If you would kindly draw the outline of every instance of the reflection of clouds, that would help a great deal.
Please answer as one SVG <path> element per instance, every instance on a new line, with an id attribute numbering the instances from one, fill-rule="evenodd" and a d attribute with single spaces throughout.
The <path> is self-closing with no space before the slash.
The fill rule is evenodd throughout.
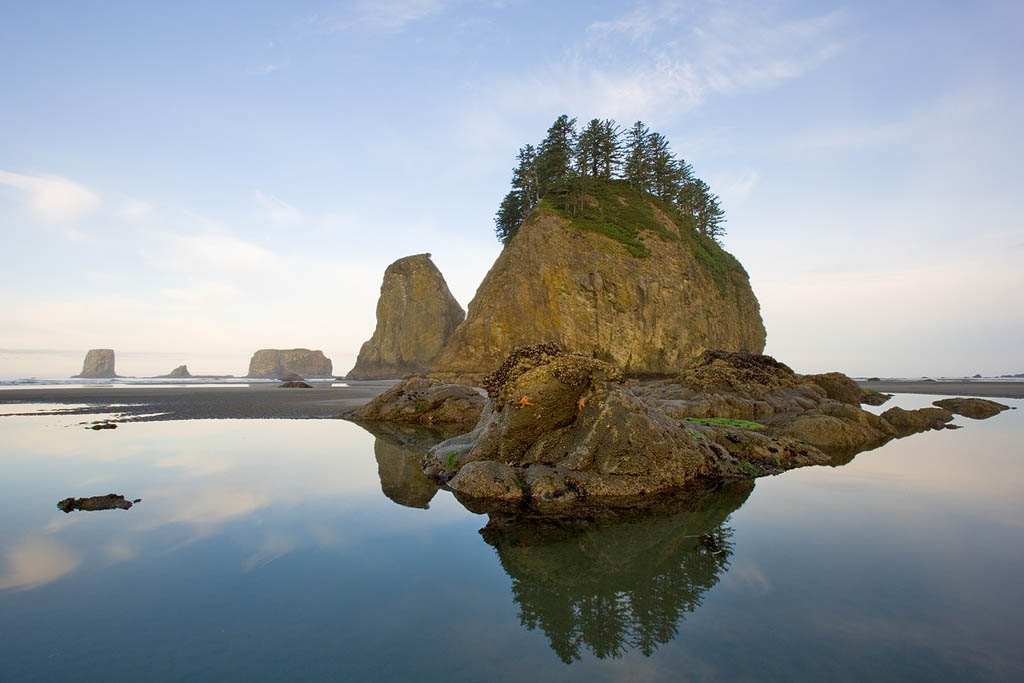
<path id="1" fill-rule="evenodd" d="M 0 589 L 13 589 L 24 590 L 52 582 L 74 570 L 81 562 L 81 556 L 67 548 L 52 538 L 39 538 L 22 543 L 5 554 L 5 571 L 0 577 Z"/>
<path id="2" fill-rule="evenodd" d="M 127 561 L 134 559 L 137 555 L 137 551 L 125 543 L 118 541 L 110 541 L 105 545 L 104 550 L 108 558 L 115 562 Z"/>
<path id="3" fill-rule="evenodd" d="M 209 535 L 218 527 L 228 521 L 251 513 L 269 503 L 270 499 L 264 494 L 248 489 L 213 488 L 197 491 L 184 487 L 170 487 L 172 488 L 147 490 L 142 499 L 157 509 L 157 514 L 143 524 L 142 529 L 152 529 L 173 523 L 183 523 L 192 525 L 199 536 Z"/>
<path id="4" fill-rule="evenodd" d="M 265 540 L 257 552 L 248 558 L 244 565 L 246 571 L 263 566 L 283 556 L 298 547 L 298 540 L 293 537 L 279 532 L 271 533 Z"/>
<path id="5" fill-rule="evenodd" d="M 765 595 L 773 590 L 774 586 L 769 578 L 763 573 L 759 567 L 748 560 L 745 560 L 734 564 L 722 579 L 722 587 L 733 592 Z"/>
<path id="6" fill-rule="evenodd" d="M 192 476 L 205 476 L 224 472 L 232 468 L 235 464 L 231 459 L 215 456 L 199 451 L 188 451 L 180 454 L 164 457 L 156 461 L 155 466 L 169 468 L 180 468 Z"/>

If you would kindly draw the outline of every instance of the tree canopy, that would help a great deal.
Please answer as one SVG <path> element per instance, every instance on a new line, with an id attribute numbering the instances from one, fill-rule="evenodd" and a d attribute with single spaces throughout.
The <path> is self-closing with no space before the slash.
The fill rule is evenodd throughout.
<path id="1" fill-rule="evenodd" d="M 538 146 L 528 144 L 519 150 L 509 193 L 502 200 L 495 218 L 495 234 L 504 244 L 509 241 L 536 205 L 543 199 L 550 198 L 562 209 L 571 209 L 583 201 L 588 185 L 597 182 L 625 181 L 632 188 L 648 193 L 669 204 L 700 234 L 719 242 L 724 234 L 724 214 L 718 197 L 703 180 L 693 175 L 691 166 L 672 152 L 668 140 L 662 134 L 652 131 L 640 120 L 624 131 L 613 119 L 593 119 L 577 130 L 577 119 L 564 114 L 555 120 Z"/>

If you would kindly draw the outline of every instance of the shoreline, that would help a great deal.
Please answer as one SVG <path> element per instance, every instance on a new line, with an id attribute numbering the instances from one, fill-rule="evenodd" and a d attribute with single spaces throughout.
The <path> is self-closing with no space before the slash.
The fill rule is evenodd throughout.
<path id="1" fill-rule="evenodd" d="M 113 413 L 118 416 L 110 420 L 117 422 L 199 419 L 303 419 L 336 418 L 343 412 L 362 405 L 394 385 L 395 381 L 352 382 L 346 387 L 314 387 L 309 389 L 285 389 L 275 382 L 262 385 L 203 387 L 153 387 L 141 386 L 8 389 L 0 392 L 0 408 L 22 404 L 52 404 L 59 415 L 89 415 Z M 0 416 L 16 414 L 55 414 L 51 412 L 37 413 L 5 410 Z M 61 409 L 61 404 L 72 404 L 68 410 Z"/>
<path id="2" fill-rule="evenodd" d="M 857 383 L 861 388 L 886 393 L 899 393 L 933 395 L 1019 399 L 1024 398 L 1024 382 L 944 381 L 931 381 L 915 380 L 909 381 L 884 380 L 880 381 L 858 381 Z"/>

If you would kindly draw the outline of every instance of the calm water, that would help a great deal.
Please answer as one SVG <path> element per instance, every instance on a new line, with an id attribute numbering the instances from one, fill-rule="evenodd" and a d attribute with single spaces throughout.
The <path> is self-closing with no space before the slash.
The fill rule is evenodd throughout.
<path id="1" fill-rule="evenodd" d="M 135 680 L 738 680 L 1020 680 L 1024 675 L 1024 409 L 981 422 L 958 419 L 965 429 L 917 435 L 860 455 L 846 466 L 810 468 L 725 489 L 667 513 L 594 528 L 491 525 L 421 477 L 406 434 L 376 437 L 344 421 L 199 421 L 126 424 L 113 431 L 87 432 L 73 415 L 0 416 L 0 681 L 115 678 Z M 60 513 L 58 499 L 112 492 L 143 500 L 131 510 Z M 898 405 L 917 408 L 935 398 L 901 396 Z M 699 542 L 701 533 L 715 537 L 717 551 Z"/>

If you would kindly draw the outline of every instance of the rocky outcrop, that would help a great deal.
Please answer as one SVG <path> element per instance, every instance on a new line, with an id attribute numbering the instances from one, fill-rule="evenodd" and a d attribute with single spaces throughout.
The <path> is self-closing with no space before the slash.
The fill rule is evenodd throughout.
<path id="1" fill-rule="evenodd" d="M 430 258 L 430 254 L 419 254 L 397 260 L 386 269 L 376 310 L 376 327 L 371 338 L 362 345 L 355 365 L 346 376 L 348 380 L 399 378 L 426 373 L 452 333 L 465 318 L 465 313 L 450 292 L 443 277 Z"/>
<path id="2" fill-rule="evenodd" d="M 164 378 L 188 378 L 192 376 L 187 367 L 187 365 L 182 365 L 177 367 L 169 373 L 160 377 Z"/>
<path id="3" fill-rule="evenodd" d="M 428 452 L 424 466 L 427 473 L 445 480 L 455 493 L 510 503 L 527 500 L 537 508 L 557 509 L 584 499 L 611 499 L 670 491 L 698 481 L 746 478 L 758 473 L 829 461 L 825 454 L 792 441 L 776 441 L 759 449 L 722 448 L 708 433 L 718 431 L 715 426 L 683 424 L 628 391 L 620 372 L 606 363 L 585 356 L 563 353 L 553 343 L 517 348 L 499 368 L 484 379 L 489 399 L 474 432 L 439 444 Z"/>
<path id="4" fill-rule="evenodd" d="M 365 405 L 341 416 L 357 422 L 387 422 L 429 424 L 475 424 L 479 419 L 485 398 L 474 389 L 460 385 L 444 384 L 437 381 L 418 377 L 414 377 L 395 385 Z"/>
<path id="5" fill-rule="evenodd" d="M 959 415 L 973 419 L 986 419 L 994 416 L 1003 411 L 1008 410 L 1009 406 L 994 401 L 977 398 L 951 398 L 933 401 L 933 405 Z"/>
<path id="6" fill-rule="evenodd" d="M 282 383 L 279 388 L 294 389 L 309 389 L 313 388 L 311 385 L 304 381 L 289 380 Z"/>
<path id="7" fill-rule="evenodd" d="M 519 348 L 482 381 L 489 397 L 474 430 L 435 445 L 424 458 L 424 472 L 447 485 L 467 507 L 479 513 L 514 508 L 554 514 L 582 506 L 609 506 L 647 496 L 777 473 L 800 466 L 846 463 L 857 453 L 879 446 L 890 439 L 946 426 L 953 414 L 938 407 L 910 411 L 894 408 L 877 416 L 852 403 L 861 391 L 840 373 L 801 376 L 769 356 L 736 352 L 707 351 L 674 381 L 654 383 L 651 390 L 639 383 L 626 384 L 620 372 L 606 363 L 585 356 L 565 353 L 551 343 Z"/>
<path id="8" fill-rule="evenodd" d="M 566 350 L 603 360 L 631 375 L 675 374 L 707 348 L 761 352 L 765 342 L 765 332 L 747 274 L 736 260 L 713 242 L 696 236 L 691 229 L 677 227 L 666 215 L 658 213 L 666 232 L 643 237 L 650 256 L 632 256 L 624 244 L 594 230 L 586 230 L 541 204 L 506 246 L 479 287 L 464 323 L 458 327 L 434 363 L 432 376 L 448 381 L 474 381 L 495 368 L 516 346 L 553 341 Z"/>
<path id="9" fill-rule="evenodd" d="M 251 360 L 247 377 L 277 379 L 293 373 L 301 378 L 333 377 L 331 360 L 325 357 L 322 351 L 298 348 L 288 350 L 264 349 L 256 351 Z"/>
<path id="10" fill-rule="evenodd" d="M 72 376 L 76 378 L 114 378 L 118 376 L 115 371 L 115 355 L 113 349 L 90 349 L 86 355 L 83 364 L 83 368 L 80 374 Z"/>

